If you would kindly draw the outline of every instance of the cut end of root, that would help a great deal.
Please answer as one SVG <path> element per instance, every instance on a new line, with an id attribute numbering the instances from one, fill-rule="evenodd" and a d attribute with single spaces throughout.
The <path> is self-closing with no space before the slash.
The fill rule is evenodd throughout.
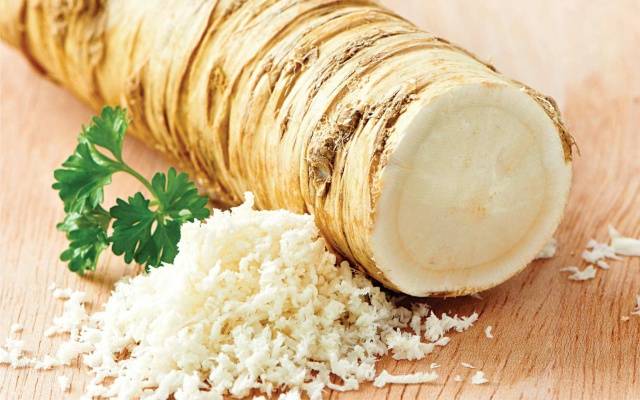
<path id="1" fill-rule="evenodd" d="M 561 133 L 542 107 L 523 91 L 513 86 L 475 84 L 455 88 L 423 105 L 398 129 L 403 129 L 402 138 L 391 155 L 381 177 L 381 192 L 377 203 L 374 225 L 370 241 L 374 258 L 384 283 L 405 293 L 417 296 L 469 294 L 498 285 L 524 268 L 535 256 L 553 234 L 561 219 L 570 187 L 571 168 L 564 155 Z"/>

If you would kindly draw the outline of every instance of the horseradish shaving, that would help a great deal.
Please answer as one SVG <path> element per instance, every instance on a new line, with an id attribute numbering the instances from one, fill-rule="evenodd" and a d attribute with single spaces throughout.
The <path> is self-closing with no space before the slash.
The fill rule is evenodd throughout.
<path id="1" fill-rule="evenodd" d="M 0 354 L 0 361 L 14 366 L 47 369 L 70 364 L 80 353 L 93 376 L 84 397 L 159 399 L 221 399 L 225 396 L 241 398 L 258 393 L 283 395 L 292 400 L 306 394 L 311 399 L 320 399 L 325 388 L 341 391 L 357 389 L 362 381 L 374 381 L 376 360 L 389 352 L 395 359 L 420 359 L 449 342 L 448 331 L 466 331 L 477 319 L 477 313 L 461 318 L 444 314 L 438 318 L 425 304 L 416 304 L 410 309 L 397 305 L 360 273 L 352 271 L 346 261 L 336 265 L 336 256 L 327 250 L 312 217 L 284 211 L 257 211 L 253 209 L 253 197 L 247 193 L 247 202 L 231 211 L 216 210 L 207 221 L 183 224 L 178 254 L 173 263 L 136 277 L 120 281 L 101 311 L 89 316 L 84 310 L 84 293 L 65 289 L 53 289 L 54 298 L 66 299 L 63 315 L 55 319 L 47 334 L 69 334 L 71 338 L 54 353 L 39 360 L 26 357 L 22 342 L 10 340 Z M 376 384 L 425 382 L 437 379 L 435 371 L 398 378 L 383 372 Z"/>

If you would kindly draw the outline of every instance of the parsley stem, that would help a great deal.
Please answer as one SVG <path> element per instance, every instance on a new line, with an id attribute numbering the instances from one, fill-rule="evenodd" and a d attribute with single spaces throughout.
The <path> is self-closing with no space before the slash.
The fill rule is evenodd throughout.
<path id="1" fill-rule="evenodd" d="M 143 184 L 148 191 L 152 194 L 157 201 L 159 211 L 162 212 L 163 205 L 160 201 L 160 197 L 157 193 L 152 186 L 149 181 L 136 171 L 129 167 L 126 163 L 122 162 L 122 171 L 127 173 L 134 177 Z"/>
<path id="2" fill-rule="evenodd" d="M 70 269 L 79 273 L 95 270 L 99 256 L 106 249 L 110 247 L 115 255 L 123 255 L 126 263 L 134 261 L 145 265 L 145 269 L 172 262 L 177 252 L 177 246 L 180 239 L 180 227 L 182 223 L 209 216 L 206 198 L 199 195 L 195 186 L 185 173 L 177 173 L 173 167 L 166 174 L 158 172 L 149 180 L 124 162 L 122 155 L 123 140 L 128 124 L 126 112 L 120 108 L 105 107 L 79 135 L 76 149 L 54 173 L 55 182 L 52 187 L 59 192 L 66 214 L 64 220 L 56 226 L 66 234 L 69 244 L 67 249 L 62 252 L 61 260 L 67 262 Z M 133 177 L 147 188 L 148 196 L 139 191 L 125 200 L 116 198 L 116 204 L 108 209 L 103 208 L 104 188 L 112 182 L 113 175 L 123 171 Z"/>

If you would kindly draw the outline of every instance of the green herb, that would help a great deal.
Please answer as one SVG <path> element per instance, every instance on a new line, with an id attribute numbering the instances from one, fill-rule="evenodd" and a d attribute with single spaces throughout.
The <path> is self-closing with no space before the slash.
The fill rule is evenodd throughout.
<path id="1" fill-rule="evenodd" d="M 74 152 L 54 174 L 55 182 L 53 186 L 64 203 L 65 219 L 56 226 L 66 234 L 70 246 L 60 255 L 61 260 L 67 262 L 70 270 L 80 273 L 89 270 L 95 270 L 99 256 L 110 245 L 115 255 L 123 255 L 126 263 L 134 262 L 146 265 L 145 269 L 158 266 L 165 262 L 172 262 L 177 252 L 181 224 L 187 221 L 206 218 L 209 214 L 206 198 L 199 195 L 195 186 L 185 173 L 178 173 L 171 167 L 167 174 L 157 172 L 150 182 L 124 162 L 122 156 L 123 141 L 128 125 L 126 111 L 120 108 L 105 107 L 99 116 L 94 117 L 91 124 L 83 129 L 78 139 L 78 144 Z M 117 204 L 108 211 L 102 207 L 105 186 L 111 183 L 112 175 L 118 172 L 125 172 L 139 180 L 153 197 L 150 201 L 139 191 L 126 200 L 117 199 Z M 109 235 L 110 224 L 113 232 Z"/>

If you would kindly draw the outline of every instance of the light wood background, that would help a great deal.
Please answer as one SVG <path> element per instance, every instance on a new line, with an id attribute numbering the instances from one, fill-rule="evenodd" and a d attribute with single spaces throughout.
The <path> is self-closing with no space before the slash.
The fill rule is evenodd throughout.
<path id="1" fill-rule="evenodd" d="M 629 314 L 640 287 L 640 257 L 615 263 L 609 272 L 600 271 L 595 280 L 579 283 L 569 281 L 558 270 L 568 265 L 581 265 L 579 255 L 589 237 L 605 239 L 607 222 L 615 224 L 624 234 L 640 236 L 640 0 L 553 0 L 523 1 L 501 0 L 388 0 L 386 4 L 421 26 L 450 39 L 493 62 L 500 70 L 557 98 L 582 153 L 575 161 L 575 182 L 565 219 L 557 235 L 560 243 L 559 255 L 549 261 L 533 263 L 528 269 L 506 283 L 483 294 L 484 299 L 466 298 L 429 301 L 438 310 L 466 314 L 476 309 L 482 314 L 476 326 L 464 334 L 454 334 L 450 344 L 418 363 L 384 360 L 379 365 L 393 373 L 424 372 L 433 361 L 441 364 L 438 383 L 412 386 L 391 386 L 376 390 L 368 384 L 357 393 L 327 395 L 334 399 L 636 399 L 640 398 L 640 316 L 623 323 L 619 317 Z M 62 206 L 51 186 L 52 172 L 72 151 L 80 124 L 87 122 L 91 112 L 66 92 L 41 78 L 13 50 L 0 46 L 0 338 L 8 334 L 10 323 L 17 321 L 25 325 L 24 340 L 38 354 L 52 352 L 59 340 L 40 339 L 44 330 L 61 311 L 62 303 L 52 300 L 46 288 L 51 283 L 88 291 L 95 310 L 108 296 L 115 280 L 130 271 L 117 258 L 104 257 L 95 276 L 82 278 L 70 273 L 57 257 L 66 242 L 54 225 L 62 216 Z M 87 379 L 78 368 L 41 372 L 0 368 L 0 400 L 77 398 Z M 126 141 L 126 158 L 148 175 L 167 166 L 161 158 L 132 138 Z M 479 387 L 469 383 L 472 371 L 459 366 L 462 360 L 485 370 L 490 383 Z M 54 379 L 61 374 L 72 376 L 73 393 L 63 396 Z M 134 182 L 118 178 L 109 195 L 133 193 Z M 492 324 L 496 339 L 485 339 L 483 328 Z M 452 381 L 457 373 L 466 379 L 463 383 Z"/>

